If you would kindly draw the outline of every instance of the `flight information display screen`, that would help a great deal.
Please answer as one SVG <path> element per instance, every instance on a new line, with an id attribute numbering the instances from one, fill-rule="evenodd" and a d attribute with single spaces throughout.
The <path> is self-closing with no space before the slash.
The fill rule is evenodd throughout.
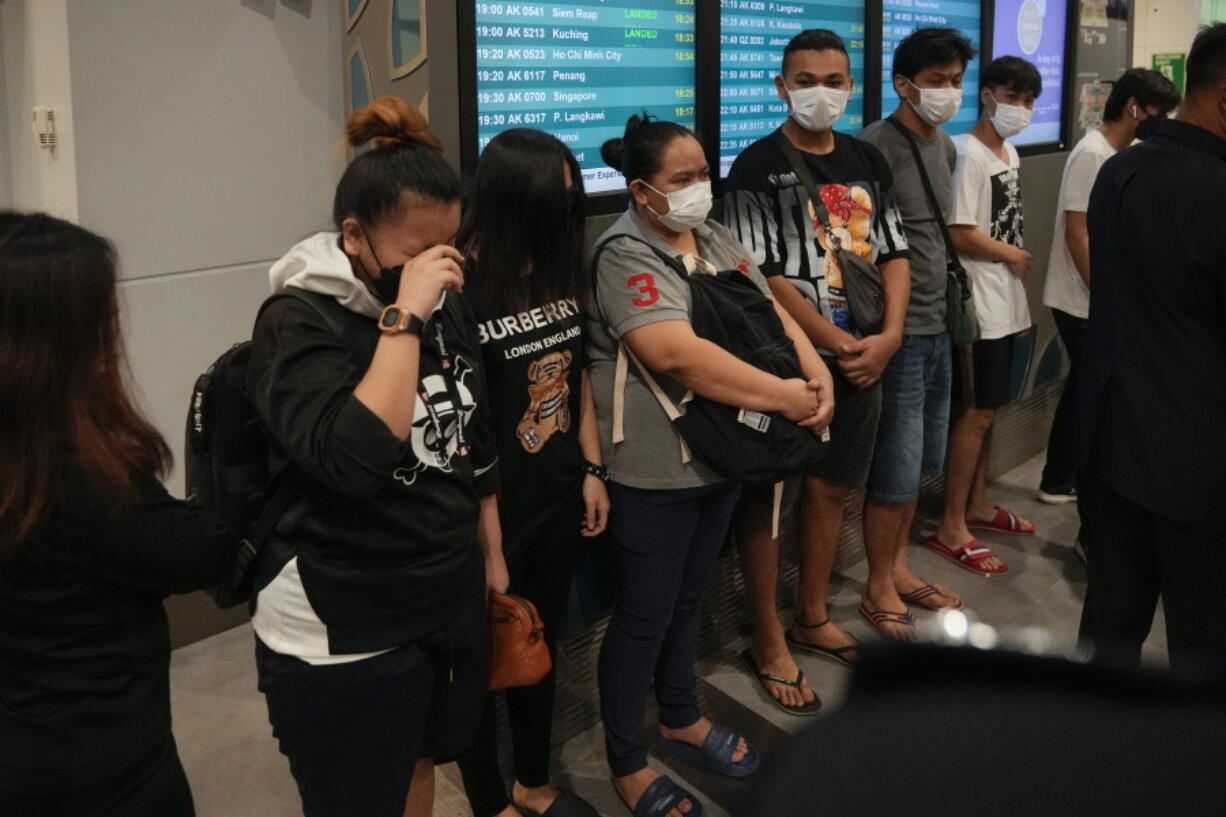
<path id="1" fill-rule="evenodd" d="M 865 0 L 827 0 L 823 2 L 768 2 L 764 0 L 721 0 L 720 131 L 720 162 L 722 175 L 726 175 L 733 161 L 745 147 L 779 127 L 787 117 L 787 104 L 779 99 L 774 84 L 774 77 L 780 73 L 783 50 L 791 38 L 804 29 L 828 28 L 843 37 L 849 53 L 852 73 L 856 85 L 845 114 L 836 125 L 837 130 L 854 134 L 863 127 L 864 52 Z"/>
<path id="2" fill-rule="evenodd" d="M 968 2 L 957 0 L 883 0 L 883 45 L 882 112 L 886 117 L 895 109 L 900 99 L 894 87 L 892 67 L 894 48 L 919 27 L 947 27 L 957 29 L 979 49 L 981 41 L 981 8 L 979 0 Z M 963 97 L 962 106 L 955 118 L 942 127 L 951 134 L 959 134 L 970 130 L 979 118 L 978 86 L 980 62 L 978 58 L 968 64 L 963 80 Z"/>
<path id="3" fill-rule="evenodd" d="M 695 0 L 591 0 L 575 3 L 475 2 L 477 146 L 482 150 L 495 135 L 510 128 L 526 127 L 549 131 L 570 147 L 581 165 L 586 190 L 590 193 L 624 189 L 624 178 L 600 159 L 600 146 L 608 139 L 622 136 L 628 116 L 645 110 L 663 120 L 671 120 L 693 128 L 695 119 Z"/>
<path id="4" fill-rule="evenodd" d="M 1031 126 L 1009 141 L 1016 145 L 1059 142 L 1062 130 L 1067 24 L 1067 4 L 1062 0 L 996 0 L 993 33 L 993 58 L 1008 55 L 1020 56 L 1036 65 L 1042 77 L 1043 91 L 1036 101 Z"/>

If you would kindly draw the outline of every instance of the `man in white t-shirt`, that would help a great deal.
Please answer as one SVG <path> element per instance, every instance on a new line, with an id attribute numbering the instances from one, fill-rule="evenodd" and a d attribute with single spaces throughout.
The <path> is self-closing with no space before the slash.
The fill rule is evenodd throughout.
<path id="1" fill-rule="evenodd" d="M 1112 155 L 1130 145 L 1135 138 L 1145 138 L 1179 103 L 1180 95 L 1172 83 L 1160 73 L 1151 69 L 1131 68 L 1116 81 L 1104 109 L 1104 124 L 1088 132 L 1075 146 L 1066 163 L 1061 184 L 1043 302 L 1052 309 L 1056 326 L 1070 359 L 1070 369 L 1049 436 L 1046 461 L 1037 498 L 1050 505 L 1076 501 L 1075 448 L 1073 406 L 1079 361 L 1089 311 L 1090 293 L 1089 237 L 1086 216 L 1091 191 L 1100 168 Z"/>
<path id="2" fill-rule="evenodd" d="M 926 542 L 930 549 L 981 576 L 1007 573 L 1008 566 L 970 533 L 972 529 L 1024 535 L 1034 534 L 1034 525 L 1007 510 L 991 504 L 985 492 L 989 451 L 985 442 L 997 409 L 1016 398 L 1012 364 L 1032 327 L 1026 291 L 1032 256 L 1023 247 L 1023 220 L 1018 151 L 1006 140 L 1027 128 L 1043 83 L 1035 65 L 1015 56 L 998 57 L 982 71 L 980 79 L 981 119 L 972 130 L 956 139 L 957 159 L 954 173 L 952 209 L 947 218 L 951 237 L 971 281 L 981 339 L 971 346 L 959 348 L 961 373 L 954 384 L 964 411 L 954 424 L 948 448 L 944 511 L 935 535 Z"/>

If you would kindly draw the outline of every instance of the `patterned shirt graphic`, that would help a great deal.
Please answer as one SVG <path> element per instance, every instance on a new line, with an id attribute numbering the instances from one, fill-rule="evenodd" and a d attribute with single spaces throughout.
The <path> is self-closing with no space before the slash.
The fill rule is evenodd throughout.
<path id="1" fill-rule="evenodd" d="M 726 186 L 724 220 L 767 277 L 786 276 L 827 320 L 854 334 L 858 332 L 847 306 L 842 271 L 833 253 L 828 253 L 829 241 L 804 188 L 773 135 L 755 142 L 734 161 Z M 832 230 L 840 237 L 843 247 L 878 265 L 910 254 L 892 188 L 892 173 L 878 149 L 866 143 L 836 132 L 834 151 L 827 155 L 802 154 L 830 216 Z"/>

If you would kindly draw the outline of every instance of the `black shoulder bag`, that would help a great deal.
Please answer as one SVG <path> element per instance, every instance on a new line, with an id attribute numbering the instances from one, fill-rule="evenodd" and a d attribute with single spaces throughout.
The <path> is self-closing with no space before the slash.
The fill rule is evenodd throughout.
<path id="1" fill-rule="evenodd" d="M 903 124 L 893 117 L 888 117 L 887 121 L 903 135 L 910 147 L 926 196 L 931 213 L 939 226 L 945 244 L 947 256 L 946 303 L 946 324 L 953 343 L 958 346 L 970 345 L 979 339 L 979 328 L 972 298 L 972 284 L 961 262 L 938 203 L 918 147 L 912 134 Z"/>
<path id="2" fill-rule="evenodd" d="M 826 234 L 829 245 L 843 274 L 844 287 L 850 312 L 856 325 L 864 335 L 879 334 L 883 329 L 885 308 L 884 288 L 881 274 L 877 265 L 842 247 L 841 240 L 832 229 L 828 211 L 818 192 L 816 185 L 800 152 L 780 129 L 775 135 L 798 178 L 803 185 Z"/>

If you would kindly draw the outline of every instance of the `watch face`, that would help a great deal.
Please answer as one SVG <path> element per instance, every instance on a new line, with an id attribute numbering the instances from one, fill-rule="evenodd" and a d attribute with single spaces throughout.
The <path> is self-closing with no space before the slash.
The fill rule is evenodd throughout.
<path id="1" fill-rule="evenodd" d="M 387 329 L 391 329 L 396 327 L 401 317 L 401 309 L 394 307 L 388 307 L 383 312 L 380 319 L 380 327 Z"/>

